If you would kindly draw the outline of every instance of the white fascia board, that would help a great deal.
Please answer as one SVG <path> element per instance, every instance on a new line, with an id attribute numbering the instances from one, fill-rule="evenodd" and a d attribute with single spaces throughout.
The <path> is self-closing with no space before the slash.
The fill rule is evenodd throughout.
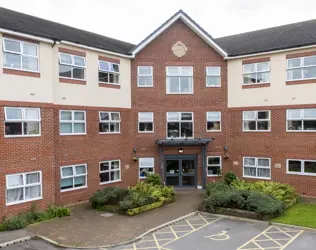
<path id="1" fill-rule="evenodd" d="M 9 30 L 1 28 L 0 29 L 0 33 L 8 34 L 11 35 L 19 37 L 33 40 L 38 41 L 39 41 L 52 44 L 54 43 L 54 40 L 49 39 L 36 36 L 30 35 L 23 33 Z"/>

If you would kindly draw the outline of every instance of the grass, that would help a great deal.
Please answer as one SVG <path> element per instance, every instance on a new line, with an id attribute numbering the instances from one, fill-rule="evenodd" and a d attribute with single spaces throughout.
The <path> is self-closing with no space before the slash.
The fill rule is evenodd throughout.
<path id="1" fill-rule="evenodd" d="M 285 212 L 285 214 L 279 217 L 272 219 L 272 223 L 273 222 L 288 224 L 306 227 L 315 228 L 316 228 L 316 204 L 299 203 L 295 205 L 294 205 Z"/>

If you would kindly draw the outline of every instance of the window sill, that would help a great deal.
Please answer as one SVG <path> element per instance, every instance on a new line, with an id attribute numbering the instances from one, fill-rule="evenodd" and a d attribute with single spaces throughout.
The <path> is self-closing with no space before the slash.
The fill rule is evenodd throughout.
<path id="1" fill-rule="evenodd" d="M 114 183 L 120 182 L 123 180 L 119 179 L 121 180 L 117 180 L 108 182 L 104 182 L 100 183 L 100 185 L 104 185 Z"/>
<path id="2" fill-rule="evenodd" d="M 305 176 L 309 176 L 314 177 L 316 176 L 316 172 L 315 174 L 311 173 L 307 173 L 295 172 L 288 172 L 287 170 L 286 174 L 291 175 Z"/>
<path id="3" fill-rule="evenodd" d="M 195 93 L 191 92 L 189 93 L 165 93 L 168 95 L 192 95 Z"/>
<path id="4" fill-rule="evenodd" d="M 271 180 L 271 177 L 260 177 L 248 176 L 244 176 L 243 174 L 243 178 L 252 179 L 258 179 L 267 180 Z"/>
<path id="5" fill-rule="evenodd" d="M 112 135 L 113 134 L 114 135 L 118 135 L 122 133 L 118 132 L 99 132 L 100 135 Z"/>
<path id="6" fill-rule="evenodd" d="M 211 86 L 206 85 L 207 88 L 220 88 L 222 86 L 220 85 L 214 85 L 216 86 L 209 85 Z"/>
<path id="7" fill-rule="evenodd" d="M 13 202 L 9 203 L 6 203 L 6 206 L 10 206 L 14 205 L 23 204 L 29 202 L 31 202 L 39 200 L 43 200 L 43 197 L 38 197 L 40 198 L 35 198 L 26 200 Z"/>
<path id="8" fill-rule="evenodd" d="M 249 84 L 245 85 L 245 84 L 242 85 L 242 89 L 257 88 L 270 87 L 270 83 L 263 83 L 261 84 Z"/>
<path id="9" fill-rule="evenodd" d="M 81 187 L 75 188 L 60 190 L 61 193 L 63 193 L 72 191 L 84 189 L 88 188 L 88 186 L 85 186 Z"/>
<path id="10" fill-rule="evenodd" d="M 210 133 L 214 132 L 217 133 L 222 132 L 222 130 L 206 130 L 206 132 Z"/>
<path id="11" fill-rule="evenodd" d="M 301 80 L 296 80 L 290 81 L 286 81 L 286 85 L 292 85 L 307 84 L 316 83 L 316 79 L 303 79 Z"/>
<path id="12" fill-rule="evenodd" d="M 220 178 L 222 176 L 216 175 L 207 175 L 207 177 L 219 177 Z"/>
<path id="13" fill-rule="evenodd" d="M 99 87 L 111 88 L 116 89 L 120 89 L 121 88 L 120 84 L 114 85 L 116 84 L 103 83 L 99 82 Z"/>
<path id="14" fill-rule="evenodd" d="M 153 131 L 138 131 L 138 133 L 143 134 L 152 134 L 155 132 Z"/>
<path id="15" fill-rule="evenodd" d="M 261 133 L 265 133 L 263 132 L 269 133 L 272 131 L 270 130 L 242 130 L 242 132 L 246 133 L 250 132 L 248 133 L 258 133 L 256 132 Z"/>
<path id="16" fill-rule="evenodd" d="M 65 78 L 59 77 L 59 82 L 62 83 L 78 84 L 79 85 L 86 85 L 86 81 L 85 80 L 75 79 Z"/>
<path id="17" fill-rule="evenodd" d="M 149 88 L 153 88 L 153 85 L 147 86 L 145 86 L 137 85 L 138 88 L 146 88 L 144 89 Z"/>
<path id="18" fill-rule="evenodd" d="M 29 77 L 40 78 L 40 73 L 38 72 L 28 71 L 15 69 L 3 68 L 3 74 L 8 74 L 13 75 L 24 76 Z"/>
<path id="19" fill-rule="evenodd" d="M 32 138 L 41 137 L 41 134 L 37 135 L 5 135 L 4 138 Z"/>
<path id="20" fill-rule="evenodd" d="M 286 132 L 293 133 L 315 133 L 316 131 L 316 130 L 286 130 Z"/>

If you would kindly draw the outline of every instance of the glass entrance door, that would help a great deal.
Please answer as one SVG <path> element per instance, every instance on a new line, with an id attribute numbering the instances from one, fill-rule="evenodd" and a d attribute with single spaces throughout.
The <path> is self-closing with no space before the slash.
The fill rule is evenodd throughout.
<path id="1" fill-rule="evenodd" d="M 165 179 L 166 185 L 178 187 L 187 187 L 185 186 L 191 187 L 196 186 L 196 156 L 194 155 L 177 155 L 175 156 L 165 156 Z"/>

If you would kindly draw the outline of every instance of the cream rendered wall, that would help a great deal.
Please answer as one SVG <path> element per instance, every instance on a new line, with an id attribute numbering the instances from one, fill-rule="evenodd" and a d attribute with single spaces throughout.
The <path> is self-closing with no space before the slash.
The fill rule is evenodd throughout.
<path id="1" fill-rule="evenodd" d="M 89 106 L 106 107 L 131 108 L 131 66 L 130 59 L 127 59 L 115 56 L 100 53 L 81 49 L 60 44 L 54 47 L 53 65 L 54 83 L 54 103 L 64 105 L 72 105 Z M 86 52 L 86 85 L 82 85 L 66 83 L 60 83 L 58 75 L 59 71 L 58 62 L 58 47 L 61 47 Z M 98 55 L 114 58 L 120 60 L 120 80 L 121 88 L 119 89 L 99 87 L 98 76 Z"/>
<path id="2" fill-rule="evenodd" d="M 27 102 L 32 102 L 53 103 L 53 87 L 52 82 L 53 78 L 52 71 L 52 64 L 53 56 L 51 44 L 41 43 L 39 45 L 39 54 L 40 74 L 40 78 L 5 74 L 3 74 L 3 41 L 1 33 L 0 36 L 0 100 L 5 100 Z"/>
<path id="3" fill-rule="evenodd" d="M 285 105 L 308 104 L 316 104 L 316 78 L 314 83 L 310 84 L 290 85 L 286 85 L 286 54 L 298 53 L 308 51 L 313 51 L 310 49 L 308 50 L 297 50 L 289 52 L 278 53 L 267 55 L 238 59 L 228 60 L 228 107 L 241 107 L 262 106 Z M 243 78 L 242 75 L 242 61 L 247 59 L 260 58 L 263 57 L 270 57 L 270 81 L 271 85 L 270 87 L 256 88 L 242 89 Z"/>

